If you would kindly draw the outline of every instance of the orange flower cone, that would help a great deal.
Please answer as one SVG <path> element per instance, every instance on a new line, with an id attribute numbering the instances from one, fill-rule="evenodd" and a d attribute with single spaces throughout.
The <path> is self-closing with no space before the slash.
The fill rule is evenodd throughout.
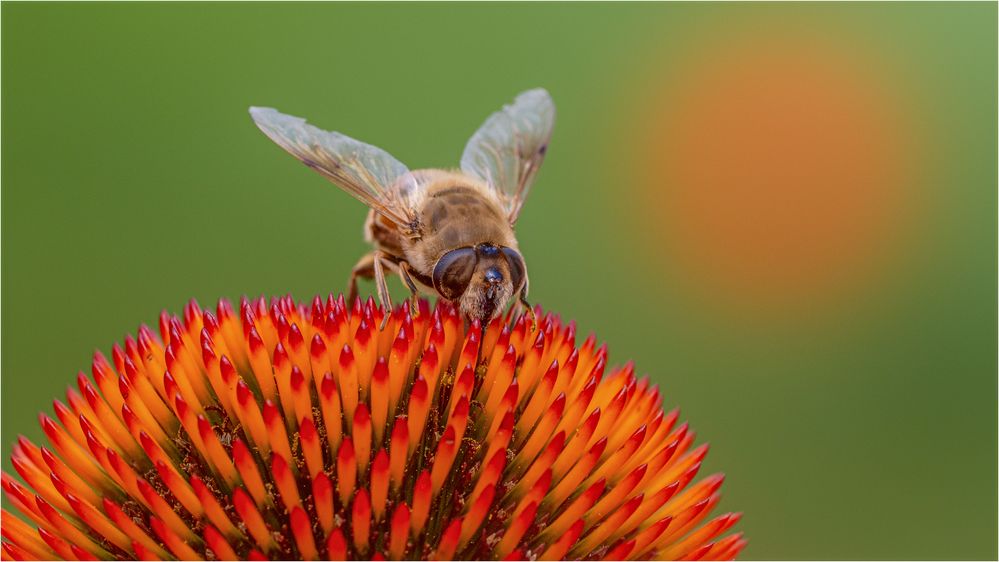
<path id="1" fill-rule="evenodd" d="M 243 300 L 238 312 L 224 299 L 213 314 L 191 302 L 180 319 L 162 313 L 158 336 L 145 326 L 112 350 L 111 361 L 96 352 L 90 379 L 81 373 L 52 416 L 39 416 L 49 443 L 41 447 L 19 437 L 11 462 L 20 479 L 4 473 L 1 487 L 24 519 L 2 512 L 2 559 L 525 559 L 733 559 L 746 544 L 740 533 L 726 535 L 740 515 L 709 516 L 720 499 L 721 474 L 694 481 L 707 450 L 674 412 L 664 413 L 658 391 L 628 365 L 607 371 L 607 351 L 590 337 L 577 347 L 575 325 L 539 311 L 536 327 L 524 319 L 497 319 L 484 331 L 476 324 L 467 327 L 450 304 L 440 302 L 432 312 L 424 300 L 415 318 L 403 306 L 391 312 L 385 330 L 377 330 L 385 313 L 370 300 L 349 305 L 332 296 L 302 306 L 290 298 Z"/>

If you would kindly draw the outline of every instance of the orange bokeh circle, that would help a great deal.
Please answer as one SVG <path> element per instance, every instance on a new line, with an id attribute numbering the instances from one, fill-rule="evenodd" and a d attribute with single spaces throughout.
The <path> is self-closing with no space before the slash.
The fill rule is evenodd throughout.
<path id="1" fill-rule="evenodd" d="M 829 299 L 871 279 L 907 221 L 912 171 L 910 139 L 886 80 L 849 52 L 805 42 L 771 41 L 741 44 L 733 42 L 716 49 L 670 79 L 645 125 L 650 133 L 638 170 L 644 189 L 650 238 L 674 271 L 715 298 L 788 309 Z"/>

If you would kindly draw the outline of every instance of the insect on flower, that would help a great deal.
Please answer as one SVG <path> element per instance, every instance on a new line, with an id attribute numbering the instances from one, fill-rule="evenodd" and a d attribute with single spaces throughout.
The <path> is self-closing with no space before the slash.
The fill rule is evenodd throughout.
<path id="1" fill-rule="evenodd" d="M 386 269 L 399 275 L 411 293 L 411 311 L 415 314 L 417 296 L 421 292 L 456 303 L 465 317 L 487 323 L 501 313 L 515 293 L 528 314 L 528 274 L 513 229 L 537 172 L 545 156 L 554 123 L 555 109 L 549 94 L 541 88 L 521 93 L 512 104 L 491 115 L 466 144 L 459 171 L 429 169 L 412 171 L 383 150 L 335 132 L 324 131 L 271 108 L 251 107 L 250 113 L 257 126 L 279 146 L 371 208 L 365 226 L 365 238 L 374 248 L 353 267 L 349 283 L 349 297 L 355 297 L 357 277 L 374 278 L 380 303 L 386 310 L 392 307 L 385 276 Z"/>
<path id="2" fill-rule="evenodd" d="M 55 416 L 39 416 L 47 442 L 39 446 L 21 436 L 10 461 L 21 481 L 4 472 L 1 488 L 26 521 L 1 510 L 2 559 L 144 559 L 516 560 L 733 559 L 747 543 L 740 533 L 726 534 L 741 516 L 729 513 L 707 519 L 720 498 L 721 474 L 695 481 L 707 450 L 674 412 L 665 413 L 657 388 L 635 374 L 632 364 L 608 369 L 606 349 L 591 336 L 577 346 L 575 324 L 529 307 L 527 270 L 512 229 L 546 151 L 555 109 L 546 91 L 532 89 L 489 118 L 468 143 L 458 171 L 410 170 L 381 150 L 268 109 L 251 108 L 254 121 L 279 145 L 371 207 L 365 233 L 375 248 L 351 272 L 349 299 L 331 294 L 304 305 L 289 298 L 242 300 L 238 312 L 224 299 L 212 314 L 191 301 L 181 318 L 161 314 L 158 335 L 145 326 L 112 350 L 111 361 L 95 353 L 91 379 L 81 373 L 63 401 L 54 401 Z M 385 268 L 400 275 L 412 293 L 408 305 L 391 308 Z M 374 277 L 381 305 L 355 298 L 357 277 Z M 418 291 L 439 295 L 434 312 Z M 506 307 L 513 295 L 527 315 Z"/>

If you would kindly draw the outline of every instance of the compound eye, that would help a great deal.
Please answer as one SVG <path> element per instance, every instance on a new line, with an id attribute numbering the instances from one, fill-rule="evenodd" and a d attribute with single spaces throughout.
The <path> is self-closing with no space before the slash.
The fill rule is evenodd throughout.
<path id="1" fill-rule="evenodd" d="M 432 278 L 434 287 L 441 296 L 449 300 L 457 300 L 464 293 L 470 282 L 476 266 L 477 260 L 475 249 L 470 247 L 466 247 L 447 252 L 439 259 L 434 268 Z"/>
<path id="2" fill-rule="evenodd" d="M 508 262 L 510 269 L 511 281 L 515 291 L 520 290 L 525 281 L 526 273 L 526 266 L 522 256 L 514 249 L 503 247 L 502 251 Z"/>

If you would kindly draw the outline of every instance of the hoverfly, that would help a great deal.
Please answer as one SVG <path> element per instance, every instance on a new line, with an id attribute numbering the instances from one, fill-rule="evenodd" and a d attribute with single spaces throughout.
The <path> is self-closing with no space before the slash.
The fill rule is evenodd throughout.
<path id="1" fill-rule="evenodd" d="M 364 229 L 365 238 L 374 248 L 353 267 L 349 281 L 351 301 L 356 295 L 358 277 L 374 278 L 380 304 L 389 311 L 392 305 L 386 281 L 386 270 L 399 275 L 411 293 L 410 305 L 414 313 L 420 291 L 453 302 L 468 319 L 487 323 L 502 312 L 515 293 L 519 303 L 534 317 L 528 301 L 528 272 L 514 233 L 514 226 L 547 150 L 555 119 L 555 107 L 547 90 L 535 89 L 521 93 L 513 102 L 491 115 L 469 140 L 462 155 L 459 170 L 427 169 L 413 171 L 381 149 L 338 133 L 325 131 L 270 108 L 250 107 L 250 113 L 256 124 L 271 140 L 370 208 Z"/>

